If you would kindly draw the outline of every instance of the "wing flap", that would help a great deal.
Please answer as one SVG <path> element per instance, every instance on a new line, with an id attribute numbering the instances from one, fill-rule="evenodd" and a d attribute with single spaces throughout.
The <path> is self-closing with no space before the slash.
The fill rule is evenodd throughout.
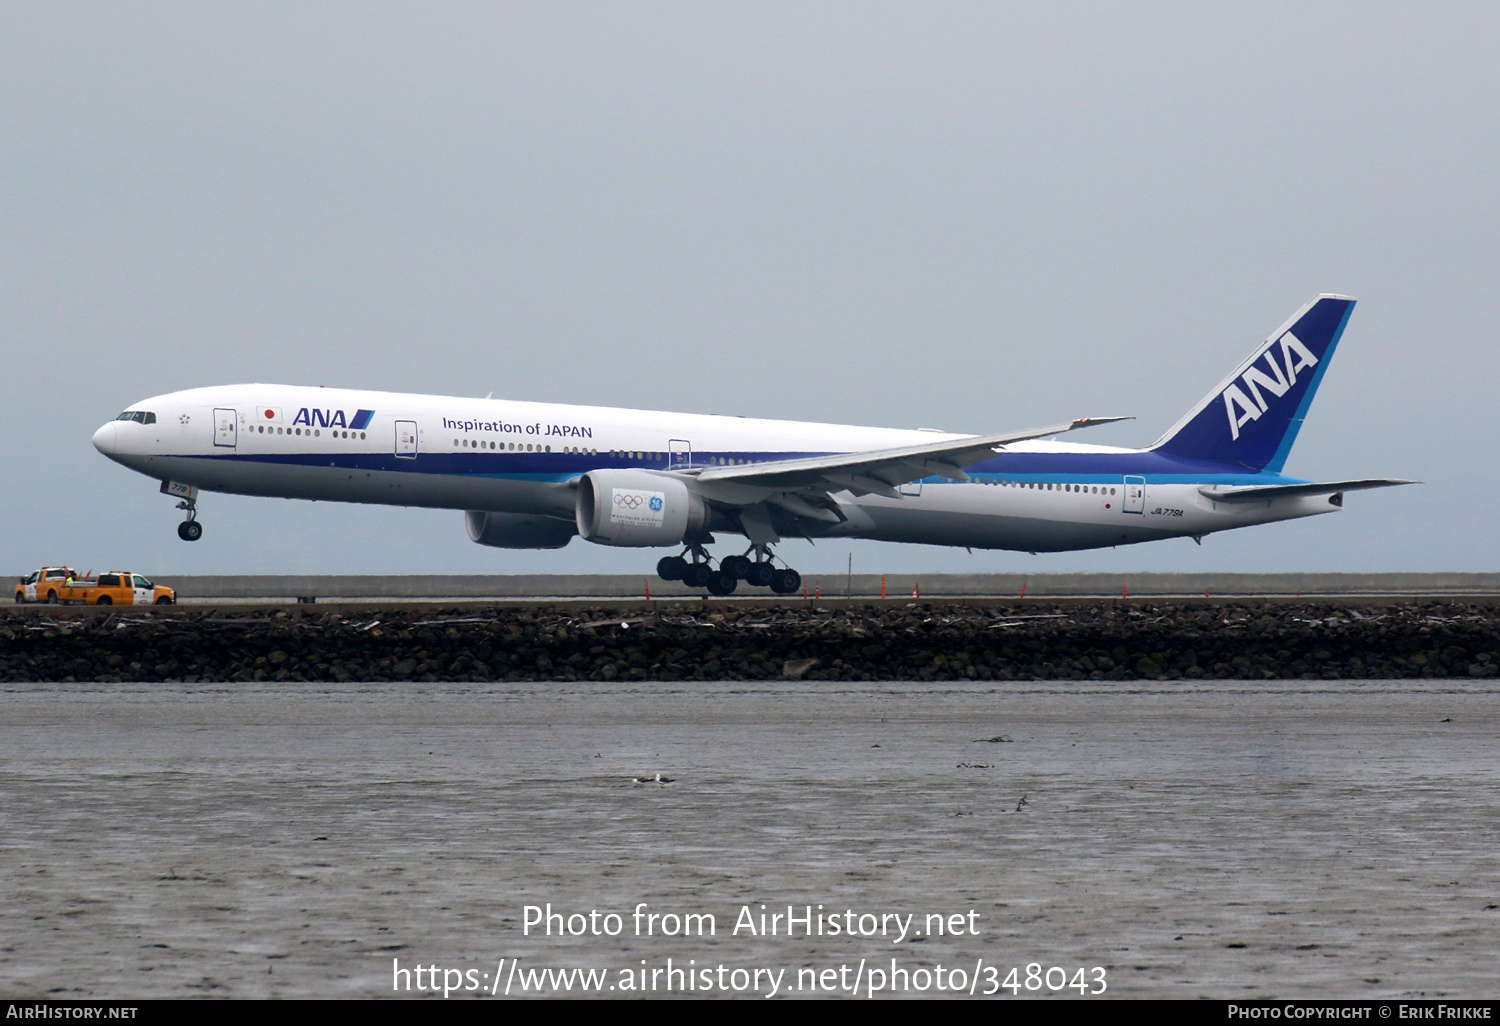
<path id="1" fill-rule="evenodd" d="M 960 481 L 969 480 L 961 468 L 990 458 L 1004 445 L 1051 436 L 1078 429 L 1132 418 L 1131 417 L 1082 418 L 1066 423 L 1026 431 L 967 437 L 923 445 L 821 456 L 729 467 L 715 467 L 689 472 L 700 482 L 730 482 L 778 489 L 818 488 L 822 490 L 854 488 L 867 492 L 899 498 L 898 485 L 934 475 Z"/>

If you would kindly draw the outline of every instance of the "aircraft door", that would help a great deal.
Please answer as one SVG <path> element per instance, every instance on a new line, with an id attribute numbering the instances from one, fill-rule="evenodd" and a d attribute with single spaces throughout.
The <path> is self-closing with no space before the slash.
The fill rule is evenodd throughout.
<path id="1" fill-rule="evenodd" d="M 669 470 L 684 470 L 692 467 L 692 455 L 690 442 L 686 440 L 672 439 L 669 443 Z"/>
<path id="2" fill-rule="evenodd" d="M 214 413 L 214 420 L 215 428 L 214 445 L 218 447 L 225 447 L 234 448 L 237 443 L 237 415 L 235 409 L 227 409 L 215 408 Z"/>
<path id="3" fill-rule="evenodd" d="M 416 421 L 398 420 L 395 424 L 395 456 L 402 458 L 416 458 L 418 450 L 418 434 Z"/>
<path id="4" fill-rule="evenodd" d="M 1124 500 L 1122 506 L 1122 512 L 1144 515 L 1145 499 L 1145 478 L 1138 476 L 1125 476 L 1124 481 Z"/>

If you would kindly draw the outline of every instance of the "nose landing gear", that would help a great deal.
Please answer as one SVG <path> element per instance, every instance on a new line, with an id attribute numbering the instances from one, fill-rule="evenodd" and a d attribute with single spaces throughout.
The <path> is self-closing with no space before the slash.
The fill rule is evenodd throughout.
<path id="1" fill-rule="evenodd" d="M 176 508 L 184 510 L 186 518 L 178 527 L 177 532 L 180 539 L 191 542 L 199 540 L 203 533 L 203 526 L 196 520 L 197 513 L 196 502 L 191 498 L 178 503 Z"/>

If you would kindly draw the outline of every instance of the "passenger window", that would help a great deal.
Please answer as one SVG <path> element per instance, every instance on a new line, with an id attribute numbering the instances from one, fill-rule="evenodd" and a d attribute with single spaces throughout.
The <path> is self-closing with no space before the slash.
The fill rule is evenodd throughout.
<path id="1" fill-rule="evenodd" d="M 108 574 L 101 574 L 98 579 L 98 586 L 102 587 L 115 586 L 119 586 L 120 583 L 118 575 Z"/>

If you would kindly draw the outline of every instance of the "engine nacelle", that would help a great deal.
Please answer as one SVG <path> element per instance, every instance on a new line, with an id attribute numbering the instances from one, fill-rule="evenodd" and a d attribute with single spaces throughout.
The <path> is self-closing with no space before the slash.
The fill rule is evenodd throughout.
<path id="1" fill-rule="evenodd" d="M 464 514 L 467 531 L 472 541 L 487 546 L 516 549 L 554 549 L 566 546 L 576 534 L 574 525 L 565 521 L 531 514 L 468 511 Z"/>
<path id="2" fill-rule="evenodd" d="M 580 479 L 576 509 L 577 531 L 585 540 L 604 545 L 640 547 L 678 545 L 687 537 L 705 532 L 711 513 L 706 502 L 677 477 L 642 470 L 608 469 L 589 472 Z"/>

